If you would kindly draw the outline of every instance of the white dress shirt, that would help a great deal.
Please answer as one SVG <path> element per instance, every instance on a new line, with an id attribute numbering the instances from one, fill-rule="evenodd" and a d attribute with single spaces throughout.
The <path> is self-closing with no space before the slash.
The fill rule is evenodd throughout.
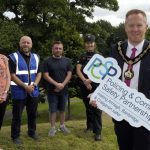
<path id="1" fill-rule="evenodd" d="M 140 65 L 141 61 L 137 62 L 136 64 L 134 64 L 132 69 L 134 73 L 134 75 L 130 82 L 130 87 L 138 90 L 138 85 L 139 75 Z M 144 39 L 142 42 L 135 46 L 137 47 L 135 47 L 137 50 L 135 54 L 135 56 L 139 55 L 142 51 L 143 46 L 144 42 Z M 134 48 L 134 47 L 128 40 L 128 45 L 126 53 L 126 57 L 127 55 L 130 59 L 130 57 L 132 53 L 132 48 Z M 123 73 L 122 78 L 123 82 L 125 80 L 124 76 L 124 72 L 127 70 L 128 66 L 128 65 L 125 61 L 123 68 Z"/>

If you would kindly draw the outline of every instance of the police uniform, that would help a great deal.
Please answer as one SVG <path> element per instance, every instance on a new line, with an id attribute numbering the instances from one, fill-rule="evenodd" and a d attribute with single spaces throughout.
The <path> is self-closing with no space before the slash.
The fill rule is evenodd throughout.
<path id="1" fill-rule="evenodd" d="M 94 92 L 98 85 L 98 84 L 93 82 L 91 83 L 92 87 L 92 90 L 88 90 L 81 79 L 79 77 L 79 85 L 81 93 L 82 98 L 86 109 L 86 124 L 87 126 L 86 131 L 91 130 L 97 135 L 101 135 L 102 125 L 102 118 L 101 120 L 102 111 L 96 108 L 92 107 L 89 103 L 90 99 L 87 96 L 93 92 Z M 95 53 L 96 52 L 87 52 L 89 51 L 86 52 L 82 54 L 77 62 L 78 65 L 79 63 L 82 67 L 81 66 L 81 71 L 83 75 L 86 79 L 88 79 L 87 75 L 83 72 L 83 70 L 86 65 Z M 93 41 L 96 39 L 92 39 L 95 37 L 91 37 L 91 35 L 90 34 L 88 38 L 87 36 L 85 41 Z"/>

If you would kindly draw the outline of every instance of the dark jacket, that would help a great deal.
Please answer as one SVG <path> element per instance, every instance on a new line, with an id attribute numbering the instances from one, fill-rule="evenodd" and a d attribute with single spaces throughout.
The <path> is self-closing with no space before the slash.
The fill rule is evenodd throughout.
<path id="1" fill-rule="evenodd" d="M 146 55 L 142 58 L 140 66 L 139 74 L 138 87 L 138 91 L 142 93 L 149 99 L 150 99 L 150 48 L 149 48 Z M 117 49 L 118 47 L 116 44 L 112 49 L 110 53 L 110 57 L 112 57 L 116 59 L 118 63 L 121 68 L 122 70 L 123 68 L 124 62 L 120 55 L 119 54 Z M 126 41 L 122 43 L 121 48 L 124 54 L 126 54 L 127 47 L 128 45 L 127 46 L 127 41 Z M 146 40 L 144 41 L 143 50 L 146 49 L 149 43 L 150 42 Z"/>

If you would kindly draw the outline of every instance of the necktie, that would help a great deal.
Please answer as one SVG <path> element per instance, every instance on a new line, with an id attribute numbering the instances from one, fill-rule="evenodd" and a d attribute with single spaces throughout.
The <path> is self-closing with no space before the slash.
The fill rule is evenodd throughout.
<path id="1" fill-rule="evenodd" d="M 132 52 L 130 58 L 131 59 L 132 59 L 136 56 L 135 55 L 137 49 L 136 48 L 132 48 Z M 126 79 L 125 79 L 124 83 L 125 82 L 127 86 L 131 86 L 130 85 L 131 80 L 129 79 L 130 80 Z M 130 71 L 133 67 L 133 65 L 129 64 L 128 67 L 128 68 Z"/>

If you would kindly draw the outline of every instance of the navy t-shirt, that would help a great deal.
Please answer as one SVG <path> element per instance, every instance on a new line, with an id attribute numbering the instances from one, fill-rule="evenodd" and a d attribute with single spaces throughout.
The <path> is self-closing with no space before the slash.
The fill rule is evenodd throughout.
<path id="1" fill-rule="evenodd" d="M 72 64 L 70 59 L 66 57 L 57 58 L 53 57 L 49 57 L 48 59 L 44 61 L 43 71 L 44 73 L 48 72 L 50 77 L 57 82 L 62 83 L 65 79 L 67 75 L 67 72 L 70 71 L 72 72 Z M 56 92 L 54 92 L 55 87 L 54 85 L 47 82 L 47 88 L 48 92 L 56 93 Z M 68 86 L 66 85 L 62 91 L 58 92 L 57 92 L 57 94 L 61 94 L 65 92 L 68 92 Z"/>

